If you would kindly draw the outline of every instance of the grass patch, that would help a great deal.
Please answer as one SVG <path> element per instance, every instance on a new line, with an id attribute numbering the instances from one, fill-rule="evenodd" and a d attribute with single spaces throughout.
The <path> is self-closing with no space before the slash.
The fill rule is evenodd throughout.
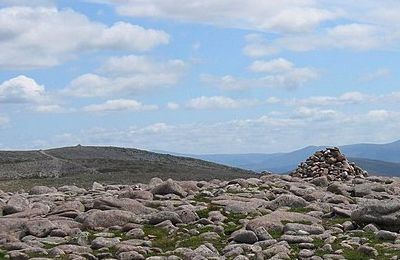
<path id="1" fill-rule="evenodd" d="M 203 244 L 204 244 L 204 240 L 198 236 L 194 236 L 187 239 L 180 241 L 178 241 L 177 245 L 179 245 L 179 247 L 182 247 L 194 249 L 198 247 Z"/>
<path id="2" fill-rule="evenodd" d="M 173 250 L 175 247 L 176 242 L 176 238 L 172 236 L 169 235 L 167 231 L 161 228 L 148 224 L 144 225 L 143 230 L 146 236 L 151 236 L 155 237 L 151 239 L 153 247 L 157 247 L 165 251 Z"/>
<path id="3" fill-rule="evenodd" d="M 299 259 L 298 258 L 298 255 L 300 251 L 300 249 L 298 245 L 299 244 L 290 244 L 291 250 L 290 255 L 290 259 L 295 260 Z"/>
<path id="4" fill-rule="evenodd" d="M 208 218 L 209 214 L 209 212 L 214 211 L 219 211 L 221 208 L 217 206 L 213 205 L 209 205 L 208 207 L 202 210 L 200 210 L 196 211 L 197 215 L 201 218 Z"/>
<path id="5" fill-rule="evenodd" d="M 211 202 L 210 198 L 204 195 L 200 194 L 196 194 L 193 199 L 194 201 L 199 202 L 209 203 Z"/>
<path id="6" fill-rule="evenodd" d="M 240 229 L 240 225 L 238 225 L 232 222 L 228 222 L 230 223 L 224 224 L 224 232 L 226 236 L 229 236 L 234 232 Z"/>
<path id="7" fill-rule="evenodd" d="M 272 230 L 267 232 L 273 237 L 271 238 L 278 239 L 283 235 L 283 232 L 281 231 L 276 230 Z"/>
<path id="8" fill-rule="evenodd" d="M 306 220 L 298 221 L 290 221 L 284 220 L 280 222 L 284 225 L 285 225 L 289 223 L 293 223 L 307 225 L 312 225 L 312 222 L 310 221 L 304 221 Z"/>
<path id="9" fill-rule="evenodd" d="M 225 223 L 234 222 L 232 223 L 239 224 L 240 219 L 244 219 L 248 216 L 246 214 L 236 213 L 229 212 L 231 213 L 226 213 L 224 214 L 226 218 L 224 222 Z"/>
<path id="10" fill-rule="evenodd" d="M 6 253 L 0 250 L 0 260 L 6 259 L 5 256 L 6 258 Z"/>
<path id="11" fill-rule="evenodd" d="M 351 221 L 351 218 L 349 217 L 341 217 L 338 216 L 324 220 L 323 221 L 323 225 L 329 227 L 333 226 L 337 224 L 342 224 L 347 221 Z"/>
<path id="12" fill-rule="evenodd" d="M 307 213 L 313 211 L 312 209 L 306 208 L 298 208 L 292 207 L 294 208 L 290 208 L 288 211 L 288 212 L 303 213 Z"/>
<path id="13" fill-rule="evenodd" d="M 355 250 L 347 249 L 343 249 L 343 256 L 348 260 L 368 260 L 372 258 Z M 379 259 L 381 259 L 380 257 Z"/>
<path id="14" fill-rule="evenodd" d="M 324 240 L 320 238 L 314 238 L 313 241 L 313 243 L 316 249 L 322 248 L 325 244 Z"/>

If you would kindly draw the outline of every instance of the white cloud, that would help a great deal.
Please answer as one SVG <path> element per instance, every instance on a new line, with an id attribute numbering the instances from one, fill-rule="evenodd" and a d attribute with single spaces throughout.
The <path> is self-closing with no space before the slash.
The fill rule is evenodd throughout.
<path id="1" fill-rule="evenodd" d="M 400 115 L 399 113 L 396 113 L 382 109 L 378 110 L 372 110 L 367 113 L 367 115 L 371 120 L 378 121 L 385 121 L 389 119 Z"/>
<path id="2" fill-rule="evenodd" d="M 378 80 L 384 78 L 388 77 L 391 73 L 391 72 L 389 69 L 385 68 L 380 68 L 376 70 L 365 74 L 360 76 L 358 79 L 358 82 L 361 83 L 366 83 Z"/>
<path id="3" fill-rule="evenodd" d="M 260 104 L 261 103 L 257 100 L 243 100 L 245 99 L 237 100 L 228 97 L 220 96 L 214 96 L 210 97 L 203 96 L 195 98 L 194 98 L 188 101 L 187 106 L 188 108 L 195 109 L 234 109 L 253 106 Z"/>
<path id="4" fill-rule="evenodd" d="M 305 106 L 317 106 L 338 105 L 358 104 L 363 103 L 371 103 L 377 101 L 379 98 L 384 99 L 383 97 L 379 97 L 365 94 L 358 92 L 348 92 L 338 96 L 314 96 L 306 98 L 301 99 L 297 99 L 285 100 L 284 103 L 288 105 Z"/>
<path id="5" fill-rule="evenodd" d="M 237 0 L 198 0 L 194 1 L 176 0 L 149 0 L 145 1 L 139 0 L 122 1 L 116 0 L 96 0 L 99 2 L 106 2 L 115 4 L 117 12 L 123 15 L 137 17 L 152 17 L 187 22 L 195 22 L 209 24 L 226 27 L 241 28 L 266 31 L 287 32 L 298 32 L 309 31 L 316 27 L 321 23 L 338 17 L 338 12 L 321 8 L 312 0 L 300 0 L 267 1 L 249 0 L 245 2 Z"/>
<path id="6" fill-rule="evenodd" d="M 136 95 L 155 88 L 173 86 L 179 81 L 187 65 L 182 60 L 169 60 L 165 62 L 155 61 L 148 57 L 131 55 L 127 56 L 110 58 L 99 70 L 100 75 L 92 73 L 85 74 L 78 77 L 71 81 L 67 88 L 63 90 L 63 94 L 79 97 L 113 96 L 124 95 Z"/>
<path id="7" fill-rule="evenodd" d="M 53 6 L 54 4 L 54 0 L 34 0 L 36 1 L 28 0 L 0 0 L 0 6 Z"/>
<path id="8" fill-rule="evenodd" d="M 153 105 L 145 105 L 135 100 L 123 99 L 117 99 L 115 100 L 109 100 L 101 104 L 95 104 L 89 105 L 84 107 L 83 110 L 87 112 L 99 112 L 120 111 L 124 110 L 137 111 L 142 111 L 157 110 L 159 106 Z"/>
<path id="9" fill-rule="evenodd" d="M 255 72 L 274 73 L 285 72 L 290 70 L 293 69 L 294 65 L 293 63 L 285 59 L 281 58 L 271 60 L 267 61 L 261 60 L 257 60 L 252 63 L 249 68 L 253 71 Z"/>
<path id="10" fill-rule="evenodd" d="M 361 113 L 343 112 L 327 109 L 304 108 L 300 111 L 295 109 L 286 113 L 269 113 L 259 117 L 237 120 L 214 122 L 198 122 L 175 124 L 159 122 L 148 125 L 117 128 L 95 128 L 83 130 L 77 133 L 69 133 L 51 141 L 53 146 L 81 143 L 124 146 L 155 150 L 162 150 L 189 153 L 219 153 L 276 152 L 288 151 L 304 147 L 312 144 L 321 145 L 338 145 L 363 142 L 388 141 L 398 139 L 398 133 L 394 130 L 400 128 L 400 113 L 394 111 Z M 371 115 L 381 117 L 388 114 L 392 115 L 381 121 L 372 120 Z"/>
<path id="11" fill-rule="evenodd" d="M 283 65 L 284 62 L 274 60 L 268 62 L 262 61 L 258 61 L 252 64 L 250 68 L 253 70 L 261 72 L 264 71 L 274 72 L 274 74 L 269 74 L 265 76 L 256 78 L 239 78 L 229 75 L 222 76 L 202 75 L 201 79 L 204 83 L 216 86 L 228 90 L 242 90 L 252 88 L 271 88 L 286 89 L 290 90 L 298 88 L 315 79 L 318 78 L 318 74 L 314 69 L 305 67 L 306 68 L 301 68 L 291 67 L 287 64 Z"/>
<path id="12" fill-rule="evenodd" d="M 65 111 L 65 109 L 59 105 L 54 104 L 51 104 L 47 105 L 38 105 L 34 108 L 36 112 L 45 113 L 56 113 Z"/>
<path id="13" fill-rule="evenodd" d="M 45 91 L 44 86 L 38 84 L 35 80 L 22 75 L 16 77 L 6 81 L 0 84 L 0 103 L 33 103 L 42 101 L 44 99 Z"/>
<path id="14" fill-rule="evenodd" d="M 180 105 L 178 103 L 172 102 L 168 102 L 166 106 L 168 108 L 166 109 L 172 110 L 176 110 L 180 108 Z"/>
<path id="15" fill-rule="evenodd" d="M 14 7 L 6 7 L 0 9 L 0 47 L 1 51 L 0 55 L 0 68 L 13 69 L 32 68 L 52 66 L 59 64 L 64 61 L 75 57 L 82 52 L 101 50 L 146 51 L 161 44 L 165 44 L 169 42 L 169 35 L 163 31 L 143 28 L 143 27 L 124 22 L 118 22 L 111 26 L 89 20 L 86 16 L 70 9 L 59 10 L 54 7 L 25 7 L 18 6 Z"/>
<path id="16" fill-rule="evenodd" d="M 336 118 L 341 114 L 336 111 L 331 109 L 323 109 L 304 107 L 301 107 L 297 108 L 294 114 L 294 118 L 311 120 L 312 121 L 317 121 L 332 120 Z"/>
<path id="17" fill-rule="evenodd" d="M 275 54 L 285 50 L 295 51 L 299 52 L 310 51 L 318 49 L 340 49 L 365 50 L 395 47 L 397 40 L 391 36 L 392 31 L 374 25 L 355 23 L 343 24 L 332 27 L 325 28 L 321 30 L 309 33 L 301 34 L 293 34 L 285 35 L 272 39 L 267 39 L 260 34 L 251 34 L 246 37 L 246 45 L 243 50 L 244 54 L 253 57 L 260 57 Z"/>

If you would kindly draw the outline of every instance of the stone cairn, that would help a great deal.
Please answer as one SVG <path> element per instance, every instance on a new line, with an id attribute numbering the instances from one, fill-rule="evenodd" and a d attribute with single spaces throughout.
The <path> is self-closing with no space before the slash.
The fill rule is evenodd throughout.
<path id="1" fill-rule="evenodd" d="M 332 148 L 328 148 L 325 150 L 318 151 L 307 159 L 306 161 L 301 163 L 290 175 L 293 177 L 308 178 L 315 178 L 323 176 L 326 176 L 328 180 L 332 181 L 339 180 L 346 180 L 354 178 L 363 178 L 368 176 L 368 172 L 364 170 L 357 166 L 353 162 L 349 162 L 346 158 L 340 151 L 336 146 Z"/>

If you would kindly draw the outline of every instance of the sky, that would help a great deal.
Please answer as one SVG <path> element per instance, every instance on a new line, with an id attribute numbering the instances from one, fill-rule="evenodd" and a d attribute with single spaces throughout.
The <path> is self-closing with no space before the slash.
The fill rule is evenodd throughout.
<path id="1" fill-rule="evenodd" d="M 269 153 L 290 151 L 310 145 L 339 145 L 357 143 L 384 143 L 400 139 L 400 2 L 396 0 L 263 0 L 72 0 L 0 0 L 0 150 L 37 149 L 75 145 L 109 145 L 195 154 L 214 153 Z"/>

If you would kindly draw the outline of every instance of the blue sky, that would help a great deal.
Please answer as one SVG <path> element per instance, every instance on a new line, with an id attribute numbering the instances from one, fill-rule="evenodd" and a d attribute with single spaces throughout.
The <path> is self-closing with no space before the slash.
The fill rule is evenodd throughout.
<path id="1" fill-rule="evenodd" d="M 309 145 L 338 145 L 362 142 L 382 143 L 400 139 L 400 92 L 399 85 L 400 3 L 396 1 L 288 0 L 281 1 L 195 0 L 125 0 L 59 0 L 0 0 L 0 149 L 36 149 L 80 144 L 89 145 L 111 145 L 188 153 L 237 153 L 289 151 Z"/>

